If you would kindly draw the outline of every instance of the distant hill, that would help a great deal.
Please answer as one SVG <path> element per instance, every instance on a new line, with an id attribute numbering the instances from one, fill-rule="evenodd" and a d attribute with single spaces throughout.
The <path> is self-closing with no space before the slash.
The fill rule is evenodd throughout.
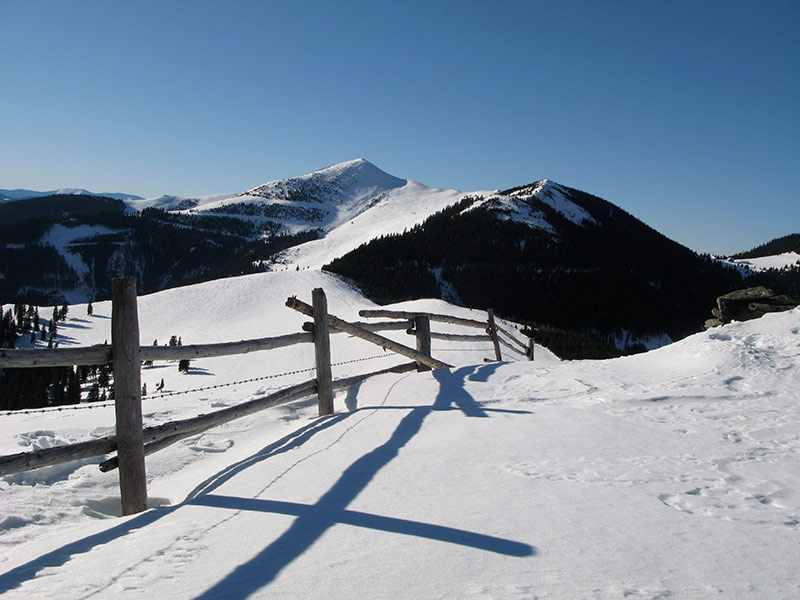
<path id="1" fill-rule="evenodd" d="M 800 254 L 800 233 L 795 233 L 774 239 L 766 243 L 747 251 L 735 255 L 731 258 L 738 259 L 749 259 L 782 254 L 792 252 Z"/>
<path id="2" fill-rule="evenodd" d="M 242 193 L 192 198 L 171 196 L 140 200 L 119 200 L 78 195 L 56 195 L 0 204 L 0 302 L 55 304 L 109 298 L 111 278 L 124 274 L 138 275 L 140 292 L 147 293 L 180 285 L 272 269 L 284 269 L 297 266 L 289 258 L 276 256 L 281 250 L 330 235 L 318 253 L 329 259 L 330 241 L 336 242 L 341 254 L 383 231 L 399 231 L 458 199 L 460 192 L 438 190 L 389 175 L 364 159 L 356 159 L 293 178 L 269 182 Z M 366 215 L 373 215 L 368 227 L 361 226 Z"/>
<path id="3" fill-rule="evenodd" d="M 84 189 L 66 188 L 62 189 L 47 191 L 37 191 L 25 189 L 0 189 L 0 203 L 25 199 L 36 198 L 46 196 L 63 195 L 101 196 L 121 200 L 142 200 L 140 196 L 130 194 L 118 193 L 94 193 Z"/>
<path id="4" fill-rule="evenodd" d="M 739 272 L 699 255 L 669 239 L 611 203 L 580 191 L 545 180 L 487 196 L 470 196 L 404 233 L 384 236 L 330 262 L 324 269 L 353 279 L 374 302 L 387 303 L 418 297 L 439 297 L 474 308 L 493 308 L 507 318 L 552 325 L 612 342 L 630 350 L 644 346 L 656 346 L 699 330 L 718 295 L 744 286 Z"/>
<path id="5" fill-rule="evenodd" d="M 209 214 L 180 214 L 151 208 L 131 215 L 123 201 L 109 198 L 75 195 L 56 195 L 0 204 L 0 303 L 24 302 L 42 305 L 80 302 L 110 298 L 112 277 L 135 275 L 139 278 L 138 292 L 148 293 L 180 285 L 261 271 L 272 256 L 286 247 L 316 238 L 318 232 L 310 230 L 291 235 L 277 234 L 278 224 L 260 224 Z"/>
<path id="6" fill-rule="evenodd" d="M 54 220 L 66 218 L 75 218 L 103 213 L 122 213 L 125 209 L 125 204 L 122 200 L 93 195 L 67 194 L 69 195 L 52 195 L 35 197 L 21 201 L 16 201 L 0 204 L 0 223 L 6 225 L 35 219 L 44 220 Z"/>

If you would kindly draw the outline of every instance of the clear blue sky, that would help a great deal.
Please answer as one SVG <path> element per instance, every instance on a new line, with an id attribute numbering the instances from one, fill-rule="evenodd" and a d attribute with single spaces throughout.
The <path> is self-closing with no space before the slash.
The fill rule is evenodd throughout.
<path id="1" fill-rule="evenodd" d="M 361 156 L 392 174 L 434 186 L 467 190 L 505 188 L 545 178 L 604 197 L 670 237 L 698 251 L 735 252 L 800 229 L 800 1 L 668 1 L 439 2 L 433 1 L 141 2 L 0 0 L 0 188 L 84 187 L 97 192 L 194 195 L 243 191 L 269 180 L 289 177 Z"/>

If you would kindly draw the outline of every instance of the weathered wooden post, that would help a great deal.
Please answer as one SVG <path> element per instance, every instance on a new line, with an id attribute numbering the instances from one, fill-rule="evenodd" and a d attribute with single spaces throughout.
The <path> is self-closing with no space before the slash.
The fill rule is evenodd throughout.
<path id="1" fill-rule="evenodd" d="M 526 354 L 529 361 L 533 361 L 534 359 L 534 339 L 532 335 L 528 340 L 528 346 Z"/>
<path id="2" fill-rule="evenodd" d="M 421 315 L 414 318 L 416 341 L 416 350 L 429 357 L 431 356 L 431 339 L 430 318 L 427 316 Z M 417 371 L 419 372 L 432 370 L 432 368 L 417 361 Z"/>
<path id="3" fill-rule="evenodd" d="M 493 342 L 495 354 L 496 361 L 501 361 L 502 359 L 498 337 L 493 310 L 494 309 L 488 308 L 488 314 L 489 334 Z"/>
<path id="4" fill-rule="evenodd" d="M 319 416 L 333 414 L 333 394 L 329 326 L 327 315 L 327 301 L 323 288 L 317 288 L 312 291 L 312 301 L 314 325 L 313 333 L 315 349 L 316 372 Z"/>
<path id="5" fill-rule="evenodd" d="M 119 475 L 123 516 L 145 511 L 147 505 L 147 491 L 143 439 L 143 426 L 141 398 L 140 346 L 137 301 L 136 278 L 113 278 L 112 285 L 112 343 L 116 424 L 116 437 L 119 461 Z"/>

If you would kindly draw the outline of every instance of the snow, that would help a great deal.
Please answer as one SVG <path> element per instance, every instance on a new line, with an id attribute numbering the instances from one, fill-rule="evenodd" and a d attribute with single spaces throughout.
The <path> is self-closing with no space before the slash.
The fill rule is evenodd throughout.
<path id="1" fill-rule="evenodd" d="M 272 207 L 273 211 L 282 211 L 278 216 L 264 217 L 281 221 L 291 233 L 311 228 L 332 229 L 356 216 L 372 205 L 382 201 L 388 192 L 406 185 L 407 181 L 387 174 L 368 161 L 359 158 L 293 178 L 268 182 L 235 197 L 226 197 L 215 200 L 209 198 L 182 212 L 211 211 L 241 218 L 237 210 L 242 204 L 252 204 Z M 301 213 L 308 215 L 294 216 Z"/>
<path id="2" fill-rule="evenodd" d="M 523 199 L 535 198 L 546 204 L 570 221 L 578 225 L 583 225 L 584 222 L 594 223 L 595 221 L 587 211 L 568 199 L 568 192 L 561 186 L 547 179 L 545 179 L 527 187 L 516 191 L 511 194 L 512 197 Z"/>
<path id="3" fill-rule="evenodd" d="M 793 252 L 781 253 L 783 254 L 747 259 L 735 259 L 733 262 L 738 265 L 748 267 L 754 270 L 781 269 L 790 266 L 797 265 L 800 261 L 800 254 Z"/>
<path id="4" fill-rule="evenodd" d="M 211 211 L 216 215 L 232 217 L 255 222 L 278 221 L 281 225 L 280 231 L 291 233 L 319 229 L 324 233 L 322 239 L 288 250 L 281 255 L 278 269 L 317 268 L 381 235 L 398 233 L 421 222 L 434 213 L 460 200 L 465 195 L 458 190 L 441 190 L 389 175 L 362 157 L 292 178 L 272 181 L 242 193 L 199 197 L 168 196 L 128 202 L 129 210 L 140 211 L 147 207 L 155 207 L 187 214 L 201 214 Z"/>
<path id="5" fill-rule="evenodd" d="M 465 195 L 461 191 L 455 190 L 445 190 L 429 187 L 409 179 L 404 185 L 384 192 L 382 200 L 357 214 L 352 211 L 347 212 L 353 216 L 346 219 L 320 239 L 288 249 L 280 255 L 280 261 L 290 267 L 317 268 L 380 236 L 399 233 L 422 222 L 433 214 L 457 202 Z"/>
<path id="6" fill-rule="evenodd" d="M 69 227 L 59 224 L 54 224 L 43 236 L 40 243 L 54 246 L 73 270 L 77 273 L 81 282 L 88 280 L 90 275 L 89 268 L 78 253 L 74 252 L 70 247 L 76 240 L 101 235 L 114 234 L 119 232 L 100 225 L 80 225 Z M 73 291 L 67 290 L 63 292 L 68 301 L 85 298 L 85 291 Z"/>
<path id="7" fill-rule="evenodd" d="M 130 212 L 140 212 L 146 208 L 156 208 L 169 211 L 172 210 L 180 210 L 188 206 L 196 207 L 228 200 L 236 197 L 236 194 L 215 194 L 217 195 L 194 196 L 187 196 L 165 195 L 153 198 L 141 199 L 132 199 L 125 202 Z"/>
<path id="8" fill-rule="evenodd" d="M 169 597 L 174 598 L 666 598 L 796 598 L 800 592 L 796 563 L 800 544 L 800 407 L 796 401 L 800 368 L 800 309 L 710 330 L 645 354 L 605 361 L 560 361 L 538 346 L 535 361 L 486 362 L 492 346 L 433 341 L 433 355 L 456 366 L 452 370 L 379 376 L 336 395 L 334 416 L 318 419 L 313 398 L 259 413 L 186 440 L 147 458 L 150 510 L 121 519 L 116 473 L 100 473 L 92 460 L 0 479 L 0 592 L 9 598 Z M 282 305 L 290 294 L 308 301 L 312 287 L 325 288 L 331 313 L 356 321 L 358 309 L 374 307 L 345 282 L 312 269 L 247 276 L 161 292 L 140 298 L 139 312 L 143 343 L 181 334 L 183 343 L 222 341 L 297 331 L 306 318 Z M 192 374 L 182 376 L 171 362 L 142 370 L 148 389 L 163 377 L 168 390 L 188 389 L 307 368 L 314 363 L 310 345 L 192 362 Z M 0 450 L 3 454 L 106 435 L 113 430 L 113 407 L 0 415 Z M 143 402 L 147 425 L 230 405 L 310 377 L 305 373 Z M 334 361 L 371 358 L 334 367 L 335 378 L 405 361 L 341 333 L 332 337 Z M 90 317 L 82 306 L 71 306 L 60 347 L 102 342 L 109 337 L 109 303 L 97 302 Z M 398 304 L 405 310 L 429 310 L 480 319 L 484 313 L 451 306 L 439 299 Z M 433 324 L 434 331 L 465 331 Z M 414 340 L 402 331 L 394 339 Z"/>
<path id="9" fill-rule="evenodd" d="M 509 220 L 525 224 L 534 229 L 541 229 L 553 235 L 557 232 L 547 220 L 546 215 L 540 210 L 535 208 L 528 203 L 517 198 L 494 194 L 477 201 L 467 208 L 465 212 L 482 208 L 493 212 L 501 220 Z"/>
<path id="10" fill-rule="evenodd" d="M 571 222 L 581 226 L 585 223 L 596 223 L 588 212 L 567 198 L 569 193 L 560 185 L 546 179 L 514 191 L 506 195 L 495 192 L 484 194 L 478 193 L 480 199 L 467 208 L 466 212 L 480 208 L 491 211 L 499 220 L 509 220 L 522 223 L 534 229 L 540 229 L 552 235 L 556 235 L 556 228 L 548 221 L 547 216 L 533 201 L 537 200 L 548 206 Z"/>

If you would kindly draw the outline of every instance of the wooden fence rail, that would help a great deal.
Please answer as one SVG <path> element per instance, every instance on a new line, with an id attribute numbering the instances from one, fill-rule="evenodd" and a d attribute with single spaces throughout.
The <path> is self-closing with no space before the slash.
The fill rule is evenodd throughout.
<path id="1" fill-rule="evenodd" d="M 451 365 L 424 355 L 424 354 L 385 337 L 343 320 L 333 315 L 327 314 L 327 321 L 330 327 L 345 332 L 412 359 L 417 362 L 427 365 L 434 369 L 452 368 Z M 293 297 L 287 300 L 286 305 L 308 316 L 313 316 L 313 307 Z"/>
<path id="2" fill-rule="evenodd" d="M 369 310 L 363 310 L 359 311 L 359 315 L 363 317 L 382 317 L 397 318 L 409 320 L 413 320 L 420 316 L 427 316 L 431 321 L 465 326 L 483 329 L 487 328 L 487 323 L 475 320 L 452 316 L 432 313 L 403 311 L 395 311 L 379 309 L 373 309 Z"/>
<path id="3" fill-rule="evenodd" d="M 402 319 L 413 322 L 413 320 L 423 316 L 431 321 L 483 329 L 486 335 L 452 334 L 448 333 L 430 332 L 430 338 L 439 340 L 473 342 L 490 341 L 494 344 L 495 358 L 498 362 L 502 359 L 499 346 L 502 345 L 517 354 L 533 360 L 533 342 L 530 338 L 527 344 L 521 341 L 513 334 L 496 322 L 492 308 L 487 311 L 487 322 L 433 313 L 406 311 L 396 311 L 380 309 L 358 311 L 361 317 L 389 318 Z M 413 334 L 415 330 L 409 329 L 406 333 Z M 510 342 L 500 335 L 501 332 Z"/>
<path id="4" fill-rule="evenodd" d="M 0 367 L 21 368 L 114 364 L 114 381 L 116 434 L 83 442 L 0 457 L 0 476 L 118 452 L 100 463 L 101 471 L 119 470 L 123 516 L 146 509 L 147 495 L 144 457 L 212 428 L 275 406 L 298 400 L 317 393 L 320 416 L 333 413 L 333 391 L 345 389 L 372 376 L 416 370 L 451 368 L 448 364 L 431 357 L 431 339 L 454 341 L 493 341 L 497 357 L 500 361 L 499 343 L 520 354 L 525 354 L 526 346 L 495 322 L 491 310 L 487 322 L 444 315 L 403 311 L 363 310 L 358 314 L 363 317 L 387 317 L 395 320 L 384 322 L 347 322 L 327 312 L 327 301 L 321 288 L 312 291 L 312 306 L 292 297 L 287 300 L 286 305 L 314 319 L 314 323 L 305 323 L 301 333 L 231 342 L 177 346 L 140 346 L 135 278 L 123 278 L 112 281 L 112 344 L 70 349 L 24 350 L 0 349 Z M 275 349 L 313 341 L 315 348 L 316 375 L 314 379 L 214 412 L 150 427 L 143 427 L 141 404 L 141 361 L 193 359 L 231 355 Z M 329 334 L 344 332 L 406 357 L 413 361 L 373 372 L 334 380 L 332 376 Z M 484 335 L 468 335 L 430 332 L 430 321 L 484 329 Z M 375 332 L 403 329 L 416 337 L 416 349 L 403 345 Z M 498 331 L 523 348 L 523 352 L 499 336 Z"/>
<path id="5" fill-rule="evenodd" d="M 251 339 L 233 342 L 203 344 L 176 346 L 140 346 L 140 357 L 142 361 L 194 359 L 224 356 L 276 349 L 302 343 L 313 343 L 313 336 L 309 333 L 295 333 L 280 336 Z M 54 367 L 80 365 L 101 365 L 113 362 L 112 346 L 103 344 L 79 348 L 51 349 L 0 349 L 0 368 L 19 368 Z"/>

